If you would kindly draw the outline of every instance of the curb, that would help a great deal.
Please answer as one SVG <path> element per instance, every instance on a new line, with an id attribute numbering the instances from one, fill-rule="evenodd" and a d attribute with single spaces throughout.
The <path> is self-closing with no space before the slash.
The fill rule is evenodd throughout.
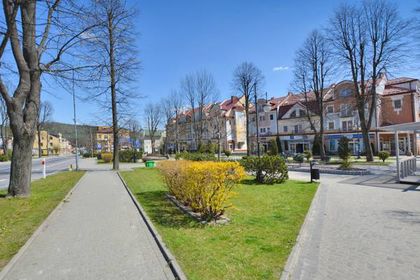
<path id="1" fill-rule="evenodd" d="M 87 173 L 86 170 L 84 174 L 80 179 L 59 203 L 51 212 L 25 243 L 0 272 L 0 280 L 4 280 L 8 273 L 9 272 L 31 244 L 42 232 L 48 225 L 48 224 L 53 217 L 58 214 L 59 210 L 72 194 L 85 178 Z"/>
<path id="2" fill-rule="evenodd" d="M 135 205 L 141 217 L 145 223 L 148 229 L 156 243 L 157 243 L 158 247 L 165 259 L 175 278 L 181 280 L 187 280 L 187 278 L 180 267 L 175 258 L 171 253 L 164 242 L 162 238 L 157 231 L 152 222 L 129 188 L 125 181 L 121 175 L 118 171 L 117 174 L 124 186 L 131 199 Z"/>
<path id="3" fill-rule="evenodd" d="M 320 173 L 323 174 L 345 175 L 359 175 L 357 176 L 371 175 L 372 173 L 368 170 L 351 170 L 347 171 L 343 170 L 333 170 L 323 169 L 319 169 Z M 288 167 L 289 172 L 290 171 L 303 172 L 307 173 L 311 171 L 310 170 L 309 168 L 304 168 Z"/>
<path id="4" fill-rule="evenodd" d="M 302 225 L 298 235 L 296 239 L 296 242 L 288 258 L 280 277 L 280 280 L 291 280 L 295 271 L 294 271 L 304 245 L 308 235 L 310 231 L 309 226 L 310 221 L 315 212 L 315 209 L 318 208 L 320 201 L 320 196 L 321 188 L 325 188 L 324 184 L 320 183 L 315 194 L 304 221 Z"/>

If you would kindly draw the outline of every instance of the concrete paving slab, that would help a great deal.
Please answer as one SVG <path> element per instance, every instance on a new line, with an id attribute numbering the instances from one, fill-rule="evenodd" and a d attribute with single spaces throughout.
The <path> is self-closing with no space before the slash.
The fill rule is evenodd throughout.
<path id="1" fill-rule="evenodd" d="M 300 236 L 305 237 L 299 240 L 299 249 L 290 255 L 287 267 L 288 271 L 282 275 L 282 279 L 319 280 L 333 279 L 348 280 L 359 279 L 402 280 L 418 279 L 420 274 L 420 202 L 420 192 L 396 188 L 382 187 L 374 187 L 363 185 L 367 180 L 353 176 L 345 177 L 323 175 L 321 179 L 321 184 L 317 194 L 316 204 L 308 214 L 308 219 L 301 231 Z M 309 176 L 291 171 L 290 177 L 300 179 Z M 378 178 L 370 178 L 378 184 Z"/>
<path id="2" fill-rule="evenodd" d="M 67 202 L 62 204 L 46 222 L 37 236 L 35 236 L 27 248 L 5 268 L 4 275 L 0 279 L 16 280 L 28 279 L 128 279 L 175 279 L 158 247 L 129 197 L 116 173 L 111 171 L 96 171 L 87 173 L 69 198 Z"/>

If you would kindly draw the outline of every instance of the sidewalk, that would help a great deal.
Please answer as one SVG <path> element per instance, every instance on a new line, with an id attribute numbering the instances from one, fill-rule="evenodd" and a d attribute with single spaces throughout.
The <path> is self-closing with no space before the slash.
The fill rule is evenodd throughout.
<path id="1" fill-rule="evenodd" d="M 330 279 L 378 279 L 382 280 L 395 279 L 401 280 L 417 279 L 420 274 L 420 188 L 401 189 L 378 185 L 372 186 L 363 186 L 363 178 L 368 176 L 338 176 L 322 174 L 320 187 L 307 218 L 306 222 L 301 231 L 300 239 L 295 249 L 289 258 L 287 267 L 288 273 L 283 273 L 283 279 L 299 279 L 303 280 Z M 290 172 L 290 178 L 295 179 L 309 179 L 309 173 Z"/>
<path id="2" fill-rule="evenodd" d="M 174 279 L 173 275 L 159 249 L 124 188 L 116 173 L 111 171 L 87 172 L 66 203 L 62 204 L 47 221 L 45 225 L 19 257 L 13 259 L 10 266 L 6 266 L 6 275 L 2 278 L 0 272 L 0 279 L 53 279 L 59 280 L 64 279 Z"/>

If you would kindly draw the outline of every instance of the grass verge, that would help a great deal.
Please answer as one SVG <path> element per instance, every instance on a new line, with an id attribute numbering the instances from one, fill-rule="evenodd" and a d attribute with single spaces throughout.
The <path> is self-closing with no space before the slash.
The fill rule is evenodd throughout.
<path id="1" fill-rule="evenodd" d="M 7 263 L 18 251 L 25 243 L 33 233 L 70 190 L 79 180 L 84 172 L 63 172 L 49 176 L 45 179 L 37 180 L 31 183 L 32 193 L 29 198 L 5 198 L 6 191 L 0 191 L 0 271 Z"/>
<path id="2" fill-rule="evenodd" d="M 226 215 L 232 220 L 228 225 L 216 226 L 203 226 L 183 214 L 165 198 L 166 188 L 157 169 L 137 169 L 133 171 L 121 172 L 131 190 L 140 202 L 158 230 L 165 242 L 177 259 L 189 279 L 278 279 L 287 259 L 294 245 L 299 231 L 316 190 L 317 184 L 290 180 L 285 183 L 276 185 L 259 185 L 250 180 L 246 180 L 235 188 L 236 195 L 231 201 L 235 207 L 228 210 Z"/>

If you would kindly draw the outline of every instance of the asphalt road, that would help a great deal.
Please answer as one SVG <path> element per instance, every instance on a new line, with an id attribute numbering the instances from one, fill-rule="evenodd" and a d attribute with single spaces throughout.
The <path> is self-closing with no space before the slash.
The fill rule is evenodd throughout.
<path id="1" fill-rule="evenodd" d="M 70 155 L 68 156 L 57 156 L 45 157 L 47 165 L 47 169 L 46 170 L 47 176 L 60 171 L 67 170 L 72 163 L 74 169 L 75 163 L 75 155 Z M 8 187 L 9 182 L 10 170 L 10 162 L 4 162 L 0 164 L 0 189 L 4 189 Z M 42 175 L 43 167 L 41 163 L 41 159 L 37 158 L 32 160 L 32 181 L 37 179 L 42 178 L 43 174 Z"/>

